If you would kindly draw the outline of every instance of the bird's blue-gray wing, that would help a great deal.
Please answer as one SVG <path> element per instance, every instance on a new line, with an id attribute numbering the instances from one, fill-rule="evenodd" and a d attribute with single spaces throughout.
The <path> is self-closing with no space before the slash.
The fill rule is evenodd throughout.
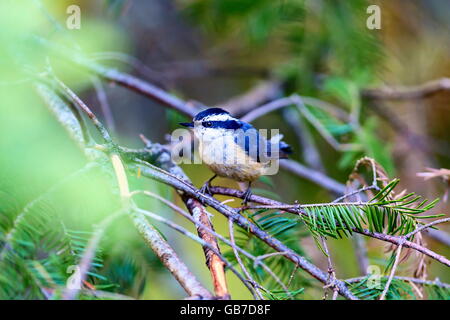
<path id="1" fill-rule="evenodd" d="M 245 151 L 247 155 L 258 162 L 264 161 L 268 158 L 287 158 L 288 154 L 292 153 L 292 149 L 289 145 L 282 141 L 275 142 L 275 143 L 268 140 L 263 136 L 259 134 L 257 130 L 253 126 L 249 124 L 244 122 L 240 122 L 242 130 L 237 134 L 235 138 L 235 142 Z M 271 154 L 276 144 L 278 144 L 278 153 Z"/>

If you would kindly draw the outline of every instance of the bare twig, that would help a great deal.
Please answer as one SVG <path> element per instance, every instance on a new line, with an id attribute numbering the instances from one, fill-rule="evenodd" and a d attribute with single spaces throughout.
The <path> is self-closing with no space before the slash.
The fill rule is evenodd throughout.
<path id="1" fill-rule="evenodd" d="M 385 297 L 388 291 L 398 265 L 402 248 L 402 244 L 401 243 L 398 247 L 396 252 L 394 264 L 391 271 L 384 289 L 380 297 L 380 300 L 384 300 Z"/>
<path id="2" fill-rule="evenodd" d="M 145 81 L 131 75 L 112 69 L 103 66 L 81 55 L 77 52 L 55 44 L 41 37 L 35 37 L 34 39 L 38 44 L 43 46 L 58 55 L 73 62 L 89 71 L 106 80 L 114 82 L 161 103 L 166 106 L 174 109 L 190 117 L 192 117 L 199 111 L 191 105 L 155 86 Z"/>
<path id="3" fill-rule="evenodd" d="M 54 77 L 56 82 L 73 102 L 77 106 L 88 116 L 102 136 L 106 143 L 111 143 L 112 139 L 109 133 L 103 125 L 98 119 L 95 115 L 85 103 L 69 88 L 60 80 L 55 76 Z"/>
<path id="4" fill-rule="evenodd" d="M 251 122 L 260 117 L 266 114 L 279 109 L 295 104 L 295 101 L 291 98 L 293 97 L 284 97 L 286 98 L 281 98 L 270 102 L 261 106 L 256 109 L 254 109 L 246 114 L 241 118 L 242 121 Z"/>
<path id="5" fill-rule="evenodd" d="M 342 144 L 337 141 L 324 127 L 316 118 L 306 107 L 303 101 L 301 96 L 295 94 L 288 97 L 281 98 L 270 102 L 258 108 L 251 111 L 241 118 L 244 121 L 251 122 L 260 117 L 266 114 L 279 109 L 284 108 L 291 105 L 295 105 L 298 109 L 304 116 L 316 129 L 321 135 L 331 146 L 337 150 L 341 151 L 350 150 L 355 150 L 359 148 L 358 146 L 349 144 Z"/>
<path id="6" fill-rule="evenodd" d="M 320 172 L 304 166 L 298 162 L 291 160 L 286 159 L 282 159 L 280 162 L 280 167 L 296 175 L 304 178 L 311 181 L 324 188 L 334 193 L 339 194 L 345 194 L 345 185 L 338 182 L 324 174 Z"/>
<path id="7" fill-rule="evenodd" d="M 242 95 L 233 98 L 219 105 L 219 107 L 223 108 L 233 114 L 237 116 L 243 115 L 256 106 L 271 100 L 275 98 L 280 94 L 280 83 L 277 81 L 263 81 L 252 88 Z"/>
<path id="8" fill-rule="evenodd" d="M 405 236 L 406 240 L 410 238 L 417 233 L 422 231 L 425 229 L 438 224 L 445 223 L 450 221 L 450 218 L 442 218 L 444 219 L 439 219 L 424 225 L 423 225 L 412 231 L 406 235 Z"/>
<path id="9" fill-rule="evenodd" d="M 261 293 L 259 288 L 259 284 L 255 281 L 245 266 L 241 258 L 240 257 L 238 250 L 236 248 L 235 238 L 234 237 L 233 222 L 230 218 L 229 220 L 229 230 L 230 240 L 232 247 L 233 252 L 236 258 L 236 260 L 250 283 L 251 283 L 255 290 L 254 296 L 258 299 L 263 300 L 264 300 L 264 298 Z"/>
<path id="10" fill-rule="evenodd" d="M 325 252 L 327 258 L 328 270 L 327 269 L 328 275 L 328 282 L 324 287 L 324 289 L 330 288 L 330 286 L 333 290 L 333 295 L 332 300 L 336 300 L 338 292 L 337 288 L 334 285 L 336 278 L 335 272 L 331 259 L 331 255 L 330 255 L 326 241 L 324 237 L 321 237 L 322 246 Z M 326 290 L 325 292 L 324 299 L 326 299 Z"/>
<path id="11" fill-rule="evenodd" d="M 415 250 L 424 254 L 445 265 L 450 267 L 450 260 L 443 256 L 427 248 L 410 241 L 406 241 L 403 243 L 403 247 L 410 248 Z M 388 235 L 380 233 L 374 232 L 364 229 L 361 231 L 353 230 L 367 236 L 398 245 L 402 243 L 403 238 L 401 237 Z"/>
<path id="12" fill-rule="evenodd" d="M 96 76 L 92 76 L 91 78 L 96 92 L 98 102 L 99 102 L 106 124 L 109 130 L 113 132 L 115 131 L 115 123 L 114 119 L 109 102 L 108 101 L 105 90 L 101 81 Z"/>
<path id="13" fill-rule="evenodd" d="M 311 168 L 318 171 L 323 172 L 325 171 L 320 155 L 311 134 L 297 110 L 290 108 L 284 108 L 283 111 L 283 118 L 292 128 L 297 137 L 300 147 L 302 156 L 305 163 Z"/>
<path id="14" fill-rule="evenodd" d="M 442 91 L 446 91 L 450 90 L 450 78 L 440 78 L 442 79 L 433 80 L 420 85 L 408 87 L 398 87 L 386 86 L 381 88 L 373 89 L 365 89 L 362 91 L 362 95 L 367 98 L 373 99 L 396 100 L 418 99 L 425 98 L 434 94 L 438 93 Z"/>

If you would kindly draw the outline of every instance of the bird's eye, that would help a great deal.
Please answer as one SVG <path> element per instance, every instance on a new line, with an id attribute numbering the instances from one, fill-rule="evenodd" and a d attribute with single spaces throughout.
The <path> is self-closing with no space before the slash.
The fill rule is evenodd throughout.
<path id="1" fill-rule="evenodd" d="M 207 122 L 203 122 L 203 126 L 206 127 L 212 127 L 212 122 L 208 121 Z"/>

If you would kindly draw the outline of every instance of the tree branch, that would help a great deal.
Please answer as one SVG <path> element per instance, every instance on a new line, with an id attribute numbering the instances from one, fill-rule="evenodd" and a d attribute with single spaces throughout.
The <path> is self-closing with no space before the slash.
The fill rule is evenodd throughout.
<path id="1" fill-rule="evenodd" d="M 440 78 L 442 79 L 433 80 L 420 85 L 408 87 L 394 87 L 386 86 L 381 88 L 371 89 L 364 89 L 361 93 L 363 97 L 374 99 L 385 100 L 400 100 L 419 99 L 431 96 L 442 91 L 446 91 L 450 90 L 450 78 Z"/>
<path id="2" fill-rule="evenodd" d="M 161 145 L 152 143 L 142 135 L 141 138 L 147 146 L 140 155 L 149 160 L 157 166 L 188 183 L 191 183 L 188 177 L 181 168 L 172 162 L 170 152 Z M 215 294 L 223 299 L 230 298 L 225 275 L 224 265 L 221 259 L 212 251 L 207 247 L 203 248 L 206 259 L 206 264 L 211 273 Z M 192 217 L 208 227 L 209 229 L 214 230 L 214 228 L 209 217 L 209 214 L 201 203 L 196 199 L 179 192 L 176 190 L 179 194 L 181 198 Z M 220 251 L 216 238 L 210 233 L 204 229 L 197 227 L 197 232 L 201 239 L 213 246 L 219 253 Z M 122 149 L 128 157 L 134 158 L 133 151 Z"/>
<path id="3" fill-rule="evenodd" d="M 450 261 L 443 256 L 436 253 L 429 249 L 410 241 L 404 241 L 404 238 L 399 236 L 395 236 L 374 232 L 364 229 L 363 230 L 353 229 L 354 232 L 398 245 L 402 243 L 404 247 L 416 250 L 436 260 L 445 265 L 450 266 Z M 274 208 L 281 208 L 285 211 L 298 215 L 308 215 L 303 210 L 299 209 L 299 205 L 290 205 L 274 200 L 260 196 L 255 195 L 251 195 L 248 201 L 262 204 Z M 209 189 L 214 194 L 219 194 L 242 198 L 244 197 L 244 192 L 238 190 L 214 186 Z M 334 204 L 338 206 L 338 203 Z"/>

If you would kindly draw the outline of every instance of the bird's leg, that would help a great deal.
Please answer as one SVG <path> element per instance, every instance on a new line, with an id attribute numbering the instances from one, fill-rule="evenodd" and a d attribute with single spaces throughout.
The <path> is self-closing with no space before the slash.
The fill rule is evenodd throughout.
<path id="1" fill-rule="evenodd" d="M 215 174 L 215 175 L 206 181 L 203 185 L 200 190 L 201 193 L 211 195 L 210 189 L 209 189 L 211 185 L 212 180 L 216 178 L 217 176 L 217 174 Z"/>
<path id="2" fill-rule="evenodd" d="M 242 205 L 247 205 L 248 201 L 249 201 L 252 194 L 251 189 L 251 183 L 253 182 L 249 182 L 247 190 L 245 191 L 243 200 Z"/>

